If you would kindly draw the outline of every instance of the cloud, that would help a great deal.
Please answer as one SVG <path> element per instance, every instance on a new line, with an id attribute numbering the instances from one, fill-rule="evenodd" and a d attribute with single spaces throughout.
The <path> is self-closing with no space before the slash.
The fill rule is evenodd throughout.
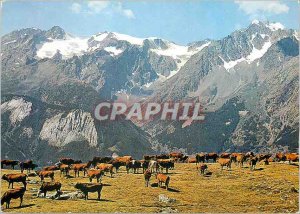
<path id="1" fill-rule="evenodd" d="M 88 2 L 88 6 L 87 4 L 90 13 L 99 13 L 103 11 L 103 10 L 109 6 L 109 2 L 105 1 L 91 1 L 93 2 Z"/>
<path id="2" fill-rule="evenodd" d="M 266 16 L 282 14 L 282 13 L 286 13 L 289 11 L 289 7 L 285 4 L 278 1 L 235 1 L 235 3 L 239 5 L 239 9 L 243 11 L 252 18 L 266 17 Z"/>
<path id="3" fill-rule="evenodd" d="M 81 11 L 81 5 L 78 3 L 73 3 L 70 8 L 73 13 L 80 13 Z"/>
<path id="4" fill-rule="evenodd" d="M 70 8 L 73 13 L 83 13 L 87 14 L 92 15 L 103 13 L 112 15 L 113 14 L 118 14 L 124 16 L 129 19 L 133 19 L 136 17 L 135 16 L 132 10 L 124 8 L 122 3 L 120 2 L 99 1 L 98 1 L 91 1 L 86 4 L 82 5 L 78 3 L 73 3 L 71 7 Z"/>

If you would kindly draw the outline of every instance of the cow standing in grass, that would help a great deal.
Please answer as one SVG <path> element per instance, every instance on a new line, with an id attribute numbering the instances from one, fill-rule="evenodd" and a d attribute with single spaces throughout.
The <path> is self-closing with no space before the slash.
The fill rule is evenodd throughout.
<path id="1" fill-rule="evenodd" d="M 231 159 L 229 158 L 219 158 L 218 161 L 220 165 L 221 169 L 222 172 L 223 168 L 224 167 L 225 167 L 226 165 L 227 169 L 231 169 Z"/>
<path id="2" fill-rule="evenodd" d="M 9 183 L 8 187 L 9 189 L 11 184 L 13 189 L 13 183 L 16 182 L 22 182 L 24 186 L 25 190 L 26 189 L 26 185 L 27 185 L 26 181 L 27 175 L 22 173 L 17 173 L 15 174 L 4 174 L 2 177 L 2 179 L 7 181 Z"/>
<path id="3" fill-rule="evenodd" d="M 85 200 L 88 200 L 88 193 L 91 192 L 97 192 L 98 194 L 98 198 L 97 198 L 100 202 L 101 193 L 103 186 L 100 182 L 100 184 L 82 183 L 77 183 L 75 186 L 76 189 L 78 189 L 83 192 L 84 196 L 85 196 Z"/>
<path id="4" fill-rule="evenodd" d="M 156 177 L 158 181 L 158 186 L 161 187 L 162 187 L 163 182 L 164 183 L 167 190 L 168 190 L 170 179 L 170 177 L 164 174 L 159 173 L 159 174 L 156 175 Z"/>
<path id="5" fill-rule="evenodd" d="M 148 169 L 144 172 L 145 186 L 148 187 L 150 183 L 150 179 L 152 174 L 150 170 Z"/>
<path id="6" fill-rule="evenodd" d="M 18 188 L 6 191 L 3 195 L 1 199 L 1 204 L 2 206 L 5 202 L 6 204 L 6 208 L 9 208 L 11 199 L 15 199 L 20 198 L 20 207 L 22 206 L 23 198 L 24 194 L 26 190 L 26 188 L 22 187 L 20 187 Z"/>
<path id="7" fill-rule="evenodd" d="M 59 194 L 62 184 L 59 182 L 43 182 L 38 193 L 38 198 L 40 194 L 43 193 L 44 193 L 44 198 L 45 198 L 48 191 L 52 191 L 56 190 L 57 192 L 57 194 Z"/>

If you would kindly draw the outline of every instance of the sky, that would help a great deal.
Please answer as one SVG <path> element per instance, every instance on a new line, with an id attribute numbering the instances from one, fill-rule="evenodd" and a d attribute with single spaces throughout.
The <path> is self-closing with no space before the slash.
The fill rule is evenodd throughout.
<path id="1" fill-rule="evenodd" d="M 1 36 L 14 30 L 31 27 L 39 28 L 45 30 L 49 29 L 53 26 L 61 26 L 65 31 L 74 35 L 83 37 L 90 36 L 99 32 L 108 31 L 117 32 L 137 37 L 144 38 L 153 36 L 166 39 L 174 42 L 178 44 L 187 44 L 191 42 L 207 39 L 219 39 L 226 36 L 235 30 L 247 27 L 254 19 L 273 22 L 280 22 L 287 28 L 299 29 L 299 4 L 296 0 L 290 1 L 236 1 L 188 0 L 152 0 L 144 1 L 140 0 L 114 1 L 58 1 L 16 1 L 8 0 L 2 3 L 1 20 Z"/>

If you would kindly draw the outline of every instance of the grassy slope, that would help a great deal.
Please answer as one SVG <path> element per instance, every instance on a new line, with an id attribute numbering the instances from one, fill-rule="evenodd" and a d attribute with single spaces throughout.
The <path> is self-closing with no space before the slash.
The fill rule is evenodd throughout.
<path id="1" fill-rule="evenodd" d="M 170 171 L 171 180 L 170 185 L 171 190 L 168 191 L 162 188 L 154 187 L 145 188 L 143 174 L 126 174 L 124 169 L 112 178 L 108 177 L 104 177 L 102 182 L 110 185 L 103 188 L 100 202 L 95 200 L 97 195 L 93 193 L 89 195 L 90 200 L 86 201 L 82 199 L 63 201 L 32 197 L 31 188 L 38 188 L 40 184 L 28 184 L 28 190 L 25 195 L 24 204 L 23 208 L 16 208 L 19 204 L 19 200 L 13 200 L 11 204 L 11 209 L 5 210 L 7 212 L 115 212 L 159 212 L 165 207 L 170 207 L 176 209 L 180 212 L 295 212 L 299 210 L 298 199 L 298 194 L 291 191 L 292 186 L 299 190 L 298 173 L 298 166 L 279 163 L 272 163 L 269 166 L 259 165 L 260 170 L 252 172 L 247 168 L 241 169 L 233 166 L 232 172 L 225 170 L 221 173 L 218 164 L 209 164 L 209 169 L 212 173 L 212 177 L 204 177 L 197 174 L 195 164 L 175 164 L 175 170 Z M 62 190 L 75 190 L 73 186 L 77 181 L 88 182 L 88 179 L 84 177 L 67 179 L 59 177 L 58 171 L 55 178 L 63 183 Z M 158 201 L 158 194 L 163 194 L 171 198 L 175 198 L 176 202 L 167 204 Z M 7 189 L 8 185 L 6 181 L 2 181 L 1 186 L 2 195 Z M 10 173 L 14 171 L 3 169 L 2 173 Z M 151 177 L 151 184 L 156 182 L 154 177 Z M 37 177 L 30 177 L 30 179 L 37 179 Z"/>

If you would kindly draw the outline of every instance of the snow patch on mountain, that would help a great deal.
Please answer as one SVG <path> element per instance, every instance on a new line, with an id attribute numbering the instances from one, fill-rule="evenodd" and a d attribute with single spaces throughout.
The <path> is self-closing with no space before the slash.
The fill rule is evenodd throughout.
<path id="1" fill-rule="evenodd" d="M 139 45 L 142 46 L 143 44 L 144 39 L 142 38 L 133 37 L 125 34 L 121 34 L 119 33 L 113 32 L 114 36 L 117 40 L 126 41 L 130 43 L 135 45 Z"/>
<path id="2" fill-rule="evenodd" d="M 284 25 L 280 24 L 282 23 L 276 22 L 278 23 L 270 23 L 266 25 L 271 31 L 283 30 L 285 28 Z"/>
<path id="3" fill-rule="evenodd" d="M 99 41 L 100 42 L 104 40 L 108 35 L 108 33 L 101 33 L 99 34 L 98 34 L 94 36 L 91 37 L 96 41 Z"/>
<path id="4" fill-rule="evenodd" d="M 64 60 L 70 58 L 75 55 L 82 55 L 87 51 L 88 47 L 88 39 L 84 38 L 74 37 L 67 37 L 66 39 L 62 40 L 58 39 L 54 39 L 48 38 L 50 41 L 43 44 L 37 51 L 37 57 L 42 59 L 45 58 L 51 58 L 59 51 L 61 55 L 62 54 Z"/>
<path id="5" fill-rule="evenodd" d="M 13 99 L 8 102 L 1 104 L 1 112 L 3 113 L 8 111 L 11 112 L 9 116 L 9 118 L 12 124 L 16 124 L 16 122 L 21 122 L 25 117 L 29 116 L 32 109 L 32 103 L 30 102 L 25 101 L 23 98 L 18 98 L 20 99 Z"/>
<path id="6" fill-rule="evenodd" d="M 121 49 L 117 49 L 116 47 L 110 46 L 109 47 L 105 47 L 104 50 L 110 53 L 111 56 L 116 56 L 122 53 L 124 51 Z"/>

